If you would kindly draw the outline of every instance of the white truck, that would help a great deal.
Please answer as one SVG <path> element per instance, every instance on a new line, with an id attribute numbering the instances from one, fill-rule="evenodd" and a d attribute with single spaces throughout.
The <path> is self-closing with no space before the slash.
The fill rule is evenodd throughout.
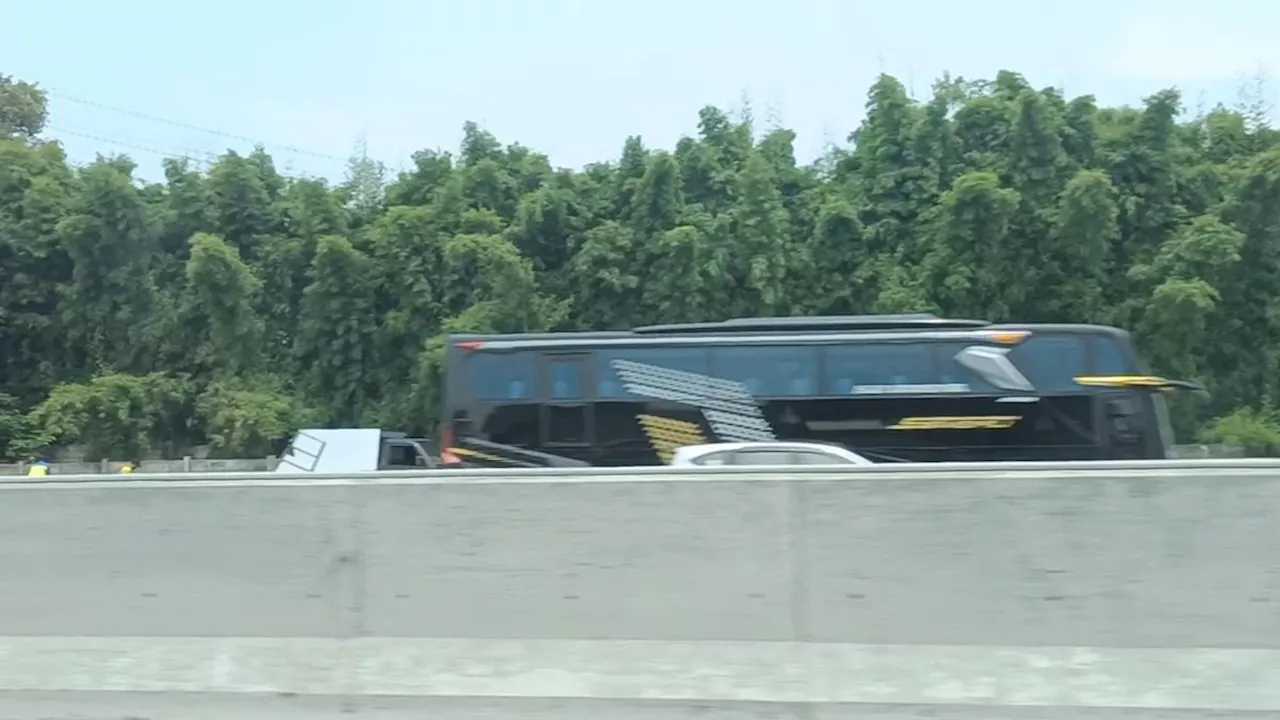
<path id="1" fill-rule="evenodd" d="M 405 433 L 385 431 L 377 428 L 350 428 L 346 429 L 300 429 L 282 453 L 275 472 L 290 474 L 313 473 L 351 473 L 396 470 L 430 469 L 440 467 L 440 462 L 427 451 L 429 442 L 423 439 L 409 438 Z"/>

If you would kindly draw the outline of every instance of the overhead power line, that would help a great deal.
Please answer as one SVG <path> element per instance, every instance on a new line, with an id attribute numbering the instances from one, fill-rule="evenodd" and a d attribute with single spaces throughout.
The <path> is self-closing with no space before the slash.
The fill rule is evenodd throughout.
<path id="1" fill-rule="evenodd" d="M 168 158 L 184 159 L 202 163 L 209 163 L 215 158 L 214 154 L 208 153 L 208 157 L 199 157 L 205 153 L 194 153 L 189 149 L 163 149 L 148 145 L 112 138 L 97 134 L 50 125 L 46 129 L 57 134 L 77 137 L 128 149 L 157 155 Z"/>
<path id="2" fill-rule="evenodd" d="M 151 154 L 164 158 L 170 158 L 186 160 L 207 168 L 217 161 L 217 154 L 210 152 L 200 152 L 190 148 L 182 148 L 164 149 L 149 145 L 57 126 L 47 126 L 47 130 L 59 135 L 71 136 L 111 145 L 129 150 Z M 319 177 L 308 173 L 296 173 L 277 169 L 280 175 L 293 179 L 307 179 Z"/>
<path id="3" fill-rule="evenodd" d="M 283 151 L 346 164 L 348 159 L 279 143 L 274 143 L 229 132 L 199 126 L 177 120 L 162 117 L 67 94 L 53 89 L 46 89 L 46 93 L 51 96 L 88 107 L 137 118 L 195 132 L 224 138 L 254 145 L 261 145 L 277 151 Z"/>

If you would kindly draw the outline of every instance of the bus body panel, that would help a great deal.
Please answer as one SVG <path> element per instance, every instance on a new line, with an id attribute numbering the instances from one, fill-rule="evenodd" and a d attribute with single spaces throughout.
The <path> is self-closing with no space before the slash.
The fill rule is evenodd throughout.
<path id="1" fill-rule="evenodd" d="M 1164 458 L 1170 441 L 1158 426 L 1159 400 L 1148 389 L 1088 387 L 1075 381 L 1080 376 L 1136 374 L 1144 368 L 1126 333 L 1115 328 L 1079 325 L 992 325 L 983 329 L 820 331 L 642 335 L 624 332 L 452 337 L 448 351 L 445 416 L 457 447 L 488 442 L 486 458 L 473 457 L 476 465 L 508 463 L 494 447 L 520 448 L 597 466 L 662 464 L 680 444 L 774 438 L 837 443 L 879 462 L 903 461 L 1064 460 Z M 1033 393 L 1003 391 L 956 360 L 958 351 L 975 346 L 998 348 L 1037 390 Z M 991 333 L 1024 333 L 1026 338 L 1002 346 Z"/>

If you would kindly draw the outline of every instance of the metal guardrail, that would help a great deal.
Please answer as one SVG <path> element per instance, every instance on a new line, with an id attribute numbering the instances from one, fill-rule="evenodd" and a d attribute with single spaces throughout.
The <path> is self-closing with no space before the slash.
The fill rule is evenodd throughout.
<path id="1" fill-rule="evenodd" d="M 364 473 L 217 472 L 209 473 L 145 473 L 126 476 L 96 474 L 9 478 L 0 483 L 0 489 L 10 487 L 92 484 L 148 487 L 160 484 L 187 484 L 200 486 L 225 484 L 403 484 L 539 483 L 680 481 L 709 482 L 720 480 L 790 480 L 880 477 L 942 480 L 958 477 L 1043 478 L 1047 476 L 1132 478 L 1136 477 L 1220 475 L 1224 477 L 1241 476 L 1280 475 L 1280 459 L 1209 459 L 1186 460 L 944 463 L 894 463 L 834 468 L 829 466 L 677 467 L 670 466 L 494 469 L 373 471 Z"/>

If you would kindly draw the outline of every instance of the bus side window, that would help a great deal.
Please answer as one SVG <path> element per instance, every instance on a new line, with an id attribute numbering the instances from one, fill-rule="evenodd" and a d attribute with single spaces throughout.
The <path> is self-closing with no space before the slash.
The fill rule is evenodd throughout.
<path id="1" fill-rule="evenodd" d="M 789 395 L 800 397 L 812 395 L 815 390 L 814 386 L 817 373 L 816 354 L 811 372 L 805 372 L 806 368 L 802 368 L 801 363 L 782 363 L 778 369 L 782 377 L 790 378 L 788 385 Z"/>
<path id="2" fill-rule="evenodd" d="M 558 358 L 552 357 L 548 359 L 548 378 L 550 386 L 549 391 L 550 398 L 554 400 L 578 400 L 584 397 L 583 361 L 580 356 L 569 358 Z"/>
<path id="3" fill-rule="evenodd" d="M 932 369 L 932 346 L 926 343 L 877 344 L 869 343 L 834 346 L 826 348 L 826 394 L 848 394 L 854 392 L 858 386 L 882 386 L 928 384 L 936 382 Z"/>
<path id="4" fill-rule="evenodd" d="M 537 364 L 528 357 L 520 354 L 475 352 L 467 359 L 466 370 L 473 396 L 480 401 L 521 400 L 530 399 L 533 395 L 537 369 Z"/>
<path id="5" fill-rule="evenodd" d="M 1094 353 L 1092 374 L 1104 376 L 1111 375 L 1128 375 L 1136 370 L 1126 358 L 1116 340 L 1108 337 L 1096 337 L 1094 341 Z"/>
<path id="6" fill-rule="evenodd" d="M 1062 393 L 1073 392 L 1084 392 L 1088 389 L 1076 383 L 1074 378 L 1086 374 L 1085 360 L 1086 352 L 1085 336 L 1078 334 L 1050 335 L 1038 335 L 1032 334 L 1030 338 L 1012 348 L 1007 356 L 1037 390 Z"/>
<path id="7" fill-rule="evenodd" d="M 804 397 L 813 395 L 818 373 L 817 347 L 811 346 L 739 346 L 735 347 L 718 347 L 711 350 L 711 370 L 716 377 L 741 383 L 754 397 Z"/>
<path id="8" fill-rule="evenodd" d="M 627 361 L 649 366 L 653 369 L 664 369 L 707 376 L 709 368 L 706 349 L 693 347 L 671 347 L 667 348 L 626 348 L 614 350 L 602 350 L 596 353 L 598 385 L 597 396 L 602 399 L 615 399 L 633 396 L 624 386 L 622 380 L 614 366 L 614 361 Z"/>

